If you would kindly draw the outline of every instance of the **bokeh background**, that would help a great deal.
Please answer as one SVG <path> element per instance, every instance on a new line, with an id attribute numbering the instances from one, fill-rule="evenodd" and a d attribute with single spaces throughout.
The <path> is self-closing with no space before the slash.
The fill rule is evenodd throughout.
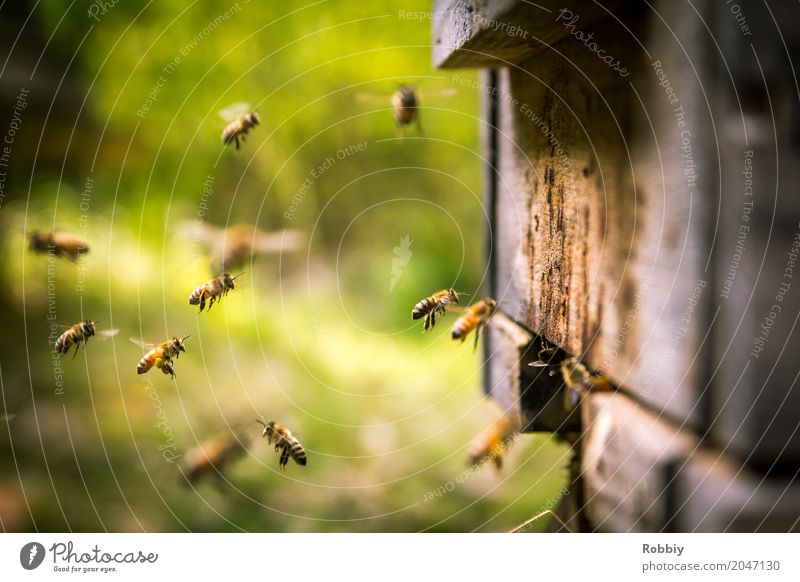
<path id="1" fill-rule="evenodd" d="M 430 0 L 402 1 L 73 3 L 49 0 L 1 6 L 0 134 L 15 124 L 0 207 L 0 294 L 2 405 L 0 429 L 0 524 L 5 531 L 507 531 L 538 512 L 555 507 L 566 484 L 569 450 L 546 434 L 519 437 L 504 468 L 469 472 L 466 459 L 470 439 L 501 414 L 481 393 L 481 354 L 449 340 L 450 315 L 427 335 L 408 316 L 415 301 L 435 290 L 451 286 L 479 298 L 486 278 L 477 92 L 430 66 Z M 252 259 L 238 288 L 213 310 L 200 316 L 187 302 L 189 291 L 212 275 L 207 250 L 188 235 L 184 225 L 199 222 L 217 227 L 247 222 L 267 231 L 301 230 L 307 238 L 299 251 Z M 278 471 L 278 456 L 259 440 L 221 477 L 187 485 L 178 468 L 185 452 L 213 434 L 252 430 L 256 416 L 279 421 L 291 428 L 308 450 L 309 464 Z M 105 343 L 94 339 L 73 359 L 53 360 L 49 313 L 62 325 L 91 317 L 121 332 Z M 92 250 L 76 265 L 27 253 L 25 233 L 50 227 L 84 236 Z M 154 341 L 192 333 L 176 366 L 177 381 L 156 372 L 139 377 L 134 370 L 142 352 L 129 337 Z M 248 100 L 263 120 L 237 153 L 220 145 L 220 108 Z M 389 97 L 399 83 L 417 84 L 422 93 L 422 134 L 413 127 L 400 139 L 391 118 Z M 27 89 L 21 115 L 14 116 L 21 89 Z"/>

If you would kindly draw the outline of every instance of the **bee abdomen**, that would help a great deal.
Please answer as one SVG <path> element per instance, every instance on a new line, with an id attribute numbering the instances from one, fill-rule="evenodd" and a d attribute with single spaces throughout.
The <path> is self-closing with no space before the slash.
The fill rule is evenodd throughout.
<path id="1" fill-rule="evenodd" d="M 451 336 L 452 334 L 452 339 L 461 339 L 472 330 L 475 324 L 474 322 L 474 318 L 465 316 L 457 320 L 452 329 Z"/>
<path id="2" fill-rule="evenodd" d="M 307 463 L 307 457 L 305 452 L 302 446 L 299 442 L 295 441 L 290 446 L 290 452 L 293 459 L 299 464 L 305 466 Z"/>
<path id="3" fill-rule="evenodd" d="M 198 288 L 193 291 L 190 295 L 188 300 L 189 304 L 194 305 L 198 305 L 200 302 L 200 296 L 202 293 L 202 288 Z"/>
<path id="4" fill-rule="evenodd" d="M 417 303 L 412 310 L 412 319 L 416 320 L 421 318 L 425 316 L 432 309 L 434 305 L 430 298 L 425 298 Z"/>

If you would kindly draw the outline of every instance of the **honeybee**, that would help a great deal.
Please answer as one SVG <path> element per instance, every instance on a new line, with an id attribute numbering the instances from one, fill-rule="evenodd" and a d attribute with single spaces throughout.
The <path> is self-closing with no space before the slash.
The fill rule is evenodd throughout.
<path id="1" fill-rule="evenodd" d="M 481 466 L 490 460 L 494 462 L 497 470 L 501 470 L 505 452 L 512 444 L 519 431 L 519 422 L 515 416 L 507 415 L 500 418 L 474 437 L 469 446 L 468 456 L 470 465 Z"/>
<path id="2" fill-rule="evenodd" d="M 206 306 L 206 301 L 210 299 L 209 312 L 215 301 L 219 301 L 231 290 L 235 287 L 235 279 L 244 274 L 243 272 L 233 277 L 228 273 L 217 276 L 197 287 L 190 295 L 188 300 L 190 305 L 200 305 L 199 311 L 202 312 Z"/>
<path id="3" fill-rule="evenodd" d="M 37 254 L 43 254 L 51 252 L 57 257 L 65 259 L 75 263 L 81 254 L 86 254 L 89 250 L 87 243 L 76 236 L 56 231 L 48 231 L 46 232 L 34 231 L 28 235 L 29 241 L 29 250 Z"/>
<path id="4" fill-rule="evenodd" d="M 607 391 L 614 390 L 607 378 L 601 374 L 593 373 L 576 357 L 567 357 L 553 363 L 558 348 L 552 347 L 546 347 L 539 351 L 539 360 L 528 365 L 538 367 L 552 367 L 549 373 L 550 377 L 560 373 L 564 382 L 563 399 L 564 410 L 570 411 L 574 409 L 582 397 L 590 391 Z"/>
<path id="5" fill-rule="evenodd" d="M 237 150 L 240 148 L 240 140 L 244 141 L 246 136 L 249 131 L 260 123 L 260 117 L 258 113 L 250 111 L 250 104 L 246 102 L 238 102 L 220 111 L 219 114 L 223 119 L 229 122 L 227 126 L 223 129 L 221 137 L 223 145 L 227 145 L 233 142 Z"/>
<path id="6" fill-rule="evenodd" d="M 88 342 L 89 338 L 96 335 L 106 338 L 115 335 L 120 330 L 114 329 L 96 331 L 96 322 L 90 319 L 85 321 L 77 323 L 71 326 L 56 339 L 55 346 L 55 350 L 60 353 L 66 354 L 74 344 L 75 348 L 73 358 L 75 357 L 81 344 Z"/>
<path id="7" fill-rule="evenodd" d="M 486 297 L 481 300 L 468 307 L 455 323 L 452 328 L 451 332 L 453 340 L 459 340 L 463 343 L 470 332 L 475 330 L 475 340 L 474 347 L 477 347 L 481 329 L 486 325 L 491 317 L 495 312 L 497 308 L 497 303 L 492 297 Z"/>
<path id="8" fill-rule="evenodd" d="M 188 481 L 192 483 L 207 475 L 222 476 L 224 470 L 227 465 L 243 456 L 247 452 L 248 439 L 243 435 L 226 431 L 216 434 L 204 440 L 184 453 L 182 463 L 182 470 Z"/>
<path id="9" fill-rule="evenodd" d="M 458 293 L 453 289 L 445 289 L 437 292 L 430 296 L 423 299 L 416 304 L 412 310 L 412 319 L 417 320 L 424 317 L 424 331 L 434 327 L 436 319 L 436 314 L 439 313 L 444 316 L 447 306 L 458 304 Z"/>
<path id="10" fill-rule="evenodd" d="M 134 338 L 130 338 L 132 342 L 145 348 L 149 348 L 149 351 L 142 357 L 137 366 L 137 374 L 143 374 L 147 372 L 154 366 L 162 370 L 163 374 L 170 374 L 173 379 L 175 378 L 175 373 L 172 367 L 172 358 L 178 358 L 181 352 L 185 352 L 184 342 L 190 335 L 181 338 L 175 337 L 160 344 L 151 344 L 142 342 Z"/>
<path id="11" fill-rule="evenodd" d="M 256 421 L 264 426 L 262 437 L 267 437 L 269 445 L 274 443 L 275 447 L 275 451 L 281 450 L 279 465 L 282 470 L 287 464 L 290 457 L 300 465 L 305 466 L 307 462 L 307 457 L 304 449 L 300 443 L 287 428 L 273 421 L 266 423 L 259 419 Z"/>
<path id="12" fill-rule="evenodd" d="M 296 230 L 288 229 L 281 231 L 268 232 L 257 228 L 249 224 L 239 224 L 233 225 L 226 229 L 188 221 L 181 226 L 181 235 L 200 241 L 209 248 L 212 259 L 211 264 L 213 271 L 219 272 L 243 267 L 251 259 L 263 254 L 274 254 L 295 251 L 302 246 L 304 239 L 304 232 Z"/>
<path id="13" fill-rule="evenodd" d="M 421 125 L 419 117 L 419 97 L 416 89 L 413 85 L 405 84 L 399 87 L 393 94 L 391 98 L 392 110 L 393 118 L 400 134 L 403 134 L 404 127 L 416 122 L 417 127 L 417 131 L 421 133 Z"/>

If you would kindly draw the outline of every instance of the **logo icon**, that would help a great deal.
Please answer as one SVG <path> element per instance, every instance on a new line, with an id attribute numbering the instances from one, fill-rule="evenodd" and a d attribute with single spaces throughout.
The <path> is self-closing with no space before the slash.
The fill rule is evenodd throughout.
<path id="1" fill-rule="evenodd" d="M 45 557 L 45 549 L 43 545 L 37 542 L 29 542 L 23 546 L 20 552 L 20 562 L 23 568 L 27 570 L 33 570 L 40 566 Z"/>
<path id="2" fill-rule="evenodd" d="M 390 282 L 390 293 L 393 291 L 401 276 L 405 268 L 413 255 L 411 248 L 413 242 L 408 234 L 401 238 L 399 246 L 393 248 L 394 257 L 392 260 L 391 270 L 392 276 Z"/>

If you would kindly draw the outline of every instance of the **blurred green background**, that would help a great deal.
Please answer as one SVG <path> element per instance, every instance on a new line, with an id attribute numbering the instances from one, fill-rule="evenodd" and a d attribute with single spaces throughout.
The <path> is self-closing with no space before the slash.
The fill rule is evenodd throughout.
<path id="1" fill-rule="evenodd" d="M 568 450 L 545 434 L 520 436 L 504 469 L 465 473 L 468 442 L 500 413 L 481 393 L 480 353 L 449 340 L 450 314 L 428 335 L 408 317 L 415 301 L 448 285 L 479 297 L 485 284 L 478 93 L 453 82 L 453 72 L 430 67 L 431 19 L 414 12 L 431 10 L 430 0 L 379 2 L 274 2 L 106 3 L 105 11 L 49 0 L 0 9 L 10 35 L 5 35 L 1 131 L 5 131 L 21 87 L 31 90 L 12 149 L 0 221 L 2 236 L 0 316 L 4 329 L 0 358 L 5 426 L 0 425 L 0 517 L 5 531 L 506 531 L 555 503 L 566 483 Z M 299 252 L 255 259 L 235 292 L 201 317 L 187 302 L 189 291 L 212 275 L 206 251 L 186 234 L 184 225 L 199 220 L 218 227 L 246 222 L 265 230 L 304 230 L 308 241 Z M 171 460 L 211 435 L 253 425 L 256 416 L 283 422 L 298 436 L 308 451 L 309 466 L 278 471 L 278 456 L 260 440 L 227 471 L 227 480 L 205 479 L 188 488 Z M 49 308 L 63 324 L 90 317 L 122 331 L 109 341 L 92 340 L 76 359 L 62 358 L 63 395 L 49 344 Z M 76 265 L 26 253 L 25 231 L 53 227 L 85 236 L 92 250 Z M 142 352 L 128 337 L 155 342 L 191 333 L 186 352 L 176 363 L 177 382 L 157 372 L 138 377 L 134 370 Z M 221 147 L 219 110 L 237 101 L 249 101 L 262 119 L 238 153 Z M 422 91 L 422 135 L 412 128 L 399 140 L 388 101 L 398 83 L 415 83 Z"/>

